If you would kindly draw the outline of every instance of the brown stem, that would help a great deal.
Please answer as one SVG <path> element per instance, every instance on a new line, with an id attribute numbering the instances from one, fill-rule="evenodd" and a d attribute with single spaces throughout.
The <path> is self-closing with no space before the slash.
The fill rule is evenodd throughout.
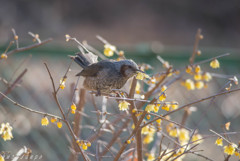
<path id="1" fill-rule="evenodd" d="M 190 64 L 192 65 L 194 62 L 198 47 L 201 33 L 201 29 L 198 29 L 195 37 L 195 41 L 192 55 L 189 60 Z"/>
<path id="2" fill-rule="evenodd" d="M 4 93 L 5 95 L 9 94 L 19 81 L 20 81 L 27 71 L 27 69 L 25 69 L 16 79 L 11 85 L 11 87 L 10 85 Z M 4 96 L 2 95 L 0 98 L 0 102 L 1 102 Z"/>
<path id="3" fill-rule="evenodd" d="M 77 148 L 78 152 L 79 150 L 84 160 L 87 161 L 89 160 L 85 153 L 77 143 L 77 138 L 69 123 L 66 119 L 66 117 L 60 104 L 58 99 L 55 86 L 53 78 L 48 67 L 46 63 L 44 63 L 48 72 L 50 78 L 52 83 L 53 89 L 53 93 L 54 99 L 61 113 L 65 124 L 66 124 L 69 131 L 71 135 L 73 140 L 74 140 L 74 143 Z"/>
<path id="4" fill-rule="evenodd" d="M 77 113 L 74 116 L 74 120 L 73 131 L 76 136 L 79 136 L 80 134 L 81 117 L 81 116 L 79 112 L 75 112 Z M 84 108 L 85 102 L 85 97 L 86 91 L 85 89 L 81 89 L 80 92 L 80 100 L 77 106 L 77 111 L 78 111 L 82 112 Z M 78 156 L 77 153 L 71 153 L 69 159 L 69 161 L 74 161 L 78 160 Z M 73 148 L 76 152 L 77 150 L 77 148 L 75 144 L 74 143 L 74 138 L 72 141 Z"/>
<path id="5" fill-rule="evenodd" d="M 51 38 L 49 38 L 45 40 L 40 43 L 37 43 L 32 45 L 26 46 L 28 47 L 17 48 L 6 53 L 7 56 L 8 54 L 8 56 L 15 53 L 20 52 L 21 52 L 35 48 L 36 48 L 43 45 L 48 43 L 54 39 Z"/>

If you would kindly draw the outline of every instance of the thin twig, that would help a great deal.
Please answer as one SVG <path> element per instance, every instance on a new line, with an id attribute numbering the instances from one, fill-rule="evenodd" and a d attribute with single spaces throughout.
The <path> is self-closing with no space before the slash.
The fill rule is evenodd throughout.
<path id="1" fill-rule="evenodd" d="M 47 116 L 59 119 L 59 120 L 63 120 L 61 117 L 51 114 L 48 113 L 35 110 L 32 109 L 23 105 L 19 104 L 19 103 L 14 101 L 3 93 L 1 91 L 0 93 L 1 95 L 15 105 L 23 109 L 33 113 L 39 114 L 45 116 Z"/>
<path id="2" fill-rule="evenodd" d="M 35 43 L 35 44 L 20 48 L 15 49 L 10 51 L 5 54 L 8 55 L 8 56 L 15 53 L 21 52 L 35 48 L 36 48 L 43 45 L 48 43 L 52 41 L 54 39 L 51 38 L 47 38 L 49 39 L 44 40 L 40 43 Z"/>
<path id="3" fill-rule="evenodd" d="M 4 93 L 6 95 L 10 93 L 15 87 L 25 74 L 26 74 L 27 70 L 26 68 L 16 79 L 11 85 L 11 86 L 8 87 Z M 2 101 L 3 97 L 2 95 L 0 98 L 0 103 Z"/>
<path id="4" fill-rule="evenodd" d="M 190 106 L 197 103 L 202 102 L 206 100 L 208 100 L 215 97 L 223 95 L 230 93 L 239 91 L 240 89 L 239 88 L 237 89 L 232 90 L 228 91 L 227 91 L 220 93 L 207 97 L 203 98 L 198 100 L 182 106 L 175 110 L 169 112 L 163 115 L 162 117 L 166 117 L 166 116 L 176 112 L 185 108 L 186 107 Z M 159 119 L 161 117 L 157 117 L 152 120 L 148 122 L 143 125 L 142 126 L 141 128 L 145 127 L 143 126 L 147 126 L 147 125 L 152 123 Z"/>

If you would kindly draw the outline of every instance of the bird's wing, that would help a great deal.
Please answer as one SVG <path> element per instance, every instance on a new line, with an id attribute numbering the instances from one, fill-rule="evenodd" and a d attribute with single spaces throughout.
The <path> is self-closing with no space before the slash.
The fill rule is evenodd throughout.
<path id="1" fill-rule="evenodd" d="M 96 64 L 92 64 L 85 68 L 79 73 L 75 76 L 86 76 L 84 77 L 89 76 L 97 76 L 97 73 L 104 68 L 103 67 L 101 64 L 97 63 Z"/>

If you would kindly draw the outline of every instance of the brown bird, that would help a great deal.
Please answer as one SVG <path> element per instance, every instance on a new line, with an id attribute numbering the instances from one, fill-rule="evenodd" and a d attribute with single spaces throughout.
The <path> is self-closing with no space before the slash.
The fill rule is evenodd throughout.
<path id="1" fill-rule="evenodd" d="M 75 76 L 81 76 L 85 77 L 84 83 L 83 84 L 86 89 L 95 91 L 98 93 L 95 95 L 108 94 L 112 93 L 114 89 L 119 89 L 123 87 L 129 78 L 130 78 L 135 75 L 139 72 L 144 72 L 140 70 L 139 69 L 136 63 L 132 60 L 128 59 L 119 61 L 109 60 L 104 60 L 94 63 L 90 63 L 89 59 L 86 58 L 86 54 L 78 53 L 77 52 L 76 56 L 71 56 L 72 59 L 84 69 L 79 73 Z"/>

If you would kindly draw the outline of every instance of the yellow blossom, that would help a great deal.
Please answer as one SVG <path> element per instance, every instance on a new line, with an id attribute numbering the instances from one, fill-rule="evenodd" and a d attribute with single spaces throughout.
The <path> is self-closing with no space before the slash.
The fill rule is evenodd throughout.
<path id="1" fill-rule="evenodd" d="M 71 38 L 70 35 L 66 34 L 65 36 L 66 40 L 67 43 L 70 39 Z"/>
<path id="2" fill-rule="evenodd" d="M 161 92 L 165 92 L 167 88 L 166 84 L 165 86 L 164 84 L 161 88 Z"/>
<path id="3" fill-rule="evenodd" d="M 149 133 L 149 134 L 146 135 L 143 140 L 143 144 L 147 144 L 151 143 L 154 139 L 154 134 Z"/>
<path id="4" fill-rule="evenodd" d="M 126 140 L 127 144 L 131 144 L 131 140 L 127 140 L 127 142 Z"/>
<path id="5" fill-rule="evenodd" d="M 240 153 L 236 151 L 235 150 L 235 154 L 234 152 L 235 156 L 240 156 Z"/>
<path id="6" fill-rule="evenodd" d="M 108 44 L 105 44 L 104 47 L 104 55 L 108 56 L 109 57 L 113 56 L 114 55 L 114 51 L 116 51 L 116 47 L 112 45 Z"/>
<path id="7" fill-rule="evenodd" d="M 8 55 L 7 57 L 7 54 L 3 53 L 3 55 L 2 53 L 0 58 L 3 59 L 7 59 Z"/>
<path id="8" fill-rule="evenodd" d="M 201 55 L 201 50 L 198 50 L 197 53 L 198 56 Z"/>
<path id="9" fill-rule="evenodd" d="M 141 80 L 145 79 L 146 78 L 150 78 L 147 74 L 140 72 L 138 72 L 136 78 L 136 79 Z"/>
<path id="10" fill-rule="evenodd" d="M 57 122 L 57 126 L 58 128 L 62 128 L 62 122 L 58 121 L 60 122 Z"/>
<path id="11" fill-rule="evenodd" d="M 128 110 L 130 103 L 126 101 L 120 101 L 119 106 L 118 104 L 119 110 L 124 111 Z"/>
<path id="12" fill-rule="evenodd" d="M 201 80 L 202 79 L 202 75 L 198 73 L 199 74 L 195 74 L 194 77 L 195 80 Z"/>
<path id="13" fill-rule="evenodd" d="M 164 101 L 166 98 L 167 97 L 165 93 L 162 93 L 159 97 L 160 102 L 161 101 Z"/>
<path id="14" fill-rule="evenodd" d="M 58 120 L 54 117 L 52 117 L 51 120 L 52 123 L 56 122 Z"/>
<path id="15" fill-rule="evenodd" d="M 147 161 L 154 161 L 155 159 L 155 155 L 152 153 L 148 154 L 147 155 Z"/>
<path id="16" fill-rule="evenodd" d="M 183 129 L 183 128 L 179 130 L 179 141 L 182 143 L 187 142 L 189 139 L 189 131 L 185 129 Z"/>
<path id="17" fill-rule="evenodd" d="M 166 104 L 163 104 L 162 109 L 162 110 L 169 111 L 170 109 L 170 105 Z"/>
<path id="18" fill-rule="evenodd" d="M 65 87 L 66 78 L 61 78 L 60 80 L 60 84 L 59 88 L 62 89 L 66 88 Z"/>
<path id="19" fill-rule="evenodd" d="M 223 139 L 219 137 L 218 137 L 216 141 L 215 140 L 215 144 L 219 146 L 223 146 Z"/>
<path id="20" fill-rule="evenodd" d="M 155 105 L 153 104 L 148 104 L 145 109 L 145 111 L 149 112 L 154 111 L 154 109 Z"/>
<path id="21" fill-rule="evenodd" d="M 220 66 L 220 64 L 218 60 L 216 59 L 215 59 L 210 62 L 210 66 L 213 68 L 219 68 Z"/>
<path id="22" fill-rule="evenodd" d="M 135 87 L 135 92 L 138 94 L 140 94 L 141 90 L 141 87 L 139 82 L 137 80 L 136 89 Z"/>
<path id="23" fill-rule="evenodd" d="M 83 151 L 84 150 L 87 150 L 88 148 L 88 146 L 84 143 L 82 146 Z"/>
<path id="24" fill-rule="evenodd" d="M 195 88 L 194 82 L 190 79 L 187 79 L 185 82 L 185 87 L 189 90 L 194 90 Z"/>
<path id="25" fill-rule="evenodd" d="M 0 130 L 0 134 L 4 141 L 9 140 L 11 140 L 13 138 L 12 131 L 12 125 L 11 127 L 9 123 L 2 123 L 1 126 Z"/>
<path id="26" fill-rule="evenodd" d="M 228 132 L 231 124 L 231 122 L 227 122 L 225 125 L 226 130 L 228 130 Z"/>
<path id="27" fill-rule="evenodd" d="M 185 72 L 189 74 L 193 73 L 192 72 L 192 67 L 191 66 L 187 66 Z"/>
<path id="28" fill-rule="evenodd" d="M 133 110 L 132 108 L 132 113 L 136 113 L 137 111 L 137 109 L 135 107 Z"/>
<path id="29" fill-rule="evenodd" d="M 159 105 L 155 105 L 154 107 L 154 111 L 156 114 L 159 110 Z"/>
<path id="30" fill-rule="evenodd" d="M 47 126 L 49 123 L 49 121 L 47 117 L 43 117 L 41 121 L 42 126 Z"/>
<path id="31" fill-rule="evenodd" d="M 91 147 L 91 142 L 87 142 L 87 146 L 90 147 Z"/>
<path id="32" fill-rule="evenodd" d="M 4 157 L 0 154 L 0 161 L 5 161 Z"/>
<path id="33" fill-rule="evenodd" d="M 204 85 L 203 81 L 196 81 L 195 83 L 195 87 L 198 89 L 202 89 L 204 86 Z"/>
<path id="34" fill-rule="evenodd" d="M 159 119 L 155 121 L 159 124 L 161 124 L 161 121 L 163 120 Z"/>
<path id="35" fill-rule="evenodd" d="M 236 149 L 234 149 L 238 147 L 237 146 L 236 144 L 230 144 L 226 146 L 224 146 L 224 153 L 228 154 L 229 155 L 233 155 L 234 154 Z"/>
<path id="36" fill-rule="evenodd" d="M 200 73 L 201 72 L 201 68 L 198 64 L 195 68 L 195 72 L 198 73 Z"/>
<path id="37" fill-rule="evenodd" d="M 170 65 L 168 61 L 164 61 L 163 63 L 163 67 L 167 69 L 171 66 Z"/>
<path id="38" fill-rule="evenodd" d="M 173 137 L 178 137 L 179 131 L 177 128 L 174 128 L 169 131 L 169 135 Z"/>
<path id="39" fill-rule="evenodd" d="M 15 35 L 14 38 L 14 40 L 18 40 L 19 39 L 18 35 Z"/>
<path id="40" fill-rule="evenodd" d="M 171 104 L 171 110 L 173 110 L 177 109 L 179 105 L 178 106 L 178 102 L 174 101 L 172 101 Z"/>
<path id="41" fill-rule="evenodd" d="M 71 106 L 71 108 L 72 110 L 76 110 L 77 108 L 75 104 L 73 103 Z"/>
<path id="42" fill-rule="evenodd" d="M 131 127 L 133 129 L 135 129 L 135 125 L 133 123 Z"/>
<path id="43" fill-rule="evenodd" d="M 203 74 L 203 80 L 207 81 L 207 82 L 211 80 L 212 78 L 211 74 L 208 72 L 207 72 Z"/>
<path id="44" fill-rule="evenodd" d="M 121 57 L 125 56 L 124 55 L 124 50 L 123 52 L 122 50 L 118 52 L 118 55 Z"/>
<path id="45" fill-rule="evenodd" d="M 151 117 L 151 115 L 147 115 L 146 118 L 149 120 Z"/>
<path id="46" fill-rule="evenodd" d="M 199 144 L 203 142 L 204 141 L 200 139 L 202 139 L 202 136 L 199 134 L 195 134 L 192 136 L 192 140 L 193 144 Z"/>
<path id="47" fill-rule="evenodd" d="M 74 114 L 76 113 L 76 110 L 71 109 L 71 113 Z"/>

